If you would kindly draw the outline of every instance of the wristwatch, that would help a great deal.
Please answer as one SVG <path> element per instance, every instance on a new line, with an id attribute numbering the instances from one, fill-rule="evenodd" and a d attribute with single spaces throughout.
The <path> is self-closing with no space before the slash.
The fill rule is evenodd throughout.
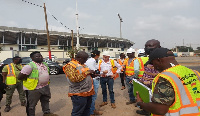
<path id="1" fill-rule="evenodd" d="M 144 102 L 137 102 L 136 105 L 137 107 L 141 109 L 141 108 L 140 104 Z"/>

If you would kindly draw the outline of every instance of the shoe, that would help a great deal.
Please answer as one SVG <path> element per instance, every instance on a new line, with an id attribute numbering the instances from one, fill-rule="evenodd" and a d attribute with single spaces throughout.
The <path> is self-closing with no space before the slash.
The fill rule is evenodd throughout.
<path id="1" fill-rule="evenodd" d="M 137 102 L 135 100 L 133 101 L 126 102 L 126 105 L 129 105 Z"/>
<path id="2" fill-rule="evenodd" d="M 150 114 L 150 113 L 144 110 L 136 110 L 136 113 L 142 115 L 149 116 Z"/>
<path id="3" fill-rule="evenodd" d="M 99 106 L 101 107 L 108 104 L 108 102 L 102 102 Z"/>
<path id="4" fill-rule="evenodd" d="M 21 105 L 22 106 L 26 106 L 26 102 L 22 102 Z"/>
<path id="5" fill-rule="evenodd" d="M 44 116 L 59 116 L 57 114 L 49 113 L 45 114 L 42 115 Z"/>
<path id="6" fill-rule="evenodd" d="M 5 112 L 9 112 L 11 109 L 11 107 L 10 106 L 6 106 L 4 110 Z"/>
<path id="7" fill-rule="evenodd" d="M 124 86 L 122 86 L 121 90 L 123 90 L 127 87 Z"/>
<path id="8" fill-rule="evenodd" d="M 115 103 L 111 103 L 111 107 L 113 108 L 117 108 L 116 107 Z"/>
<path id="9" fill-rule="evenodd" d="M 94 115 L 102 115 L 104 113 L 101 111 L 94 110 Z"/>

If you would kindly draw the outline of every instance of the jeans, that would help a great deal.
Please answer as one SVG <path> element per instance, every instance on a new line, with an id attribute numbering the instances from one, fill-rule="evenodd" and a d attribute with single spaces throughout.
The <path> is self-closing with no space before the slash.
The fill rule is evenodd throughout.
<path id="1" fill-rule="evenodd" d="M 82 97 L 84 96 L 72 96 L 71 99 L 73 104 L 73 108 L 72 111 L 71 116 L 90 116 L 90 108 L 92 100 L 92 96 Z"/>
<path id="2" fill-rule="evenodd" d="M 126 82 L 128 90 L 128 94 L 129 94 L 130 101 L 135 101 L 135 96 L 133 94 L 133 84 L 131 83 L 129 83 L 132 79 L 126 77 Z"/>
<path id="3" fill-rule="evenodd" d="M 107 102 L 107 89 L 106 85 L 107 83 L 108 87 L 110 97 L 111 103 L 115 103 L 114 94 L 113 87 L 114 83 L 114 79 L 113 78 L 105 77 L 101 77 L 100 80 L 100 82 L 102 90 L 103 98 L 103 102 Z"/>
<path id="4" fill-rule="evenodd" d="M 98 90 L 99 86 L 99 79 L 93 79 L 93 82 L 95 94 L 93 95 L 92 96 L 92 101 L 90 109 L 90 114 L 94 114 L 95 106 L 95 101 L 97 97 Z"/>

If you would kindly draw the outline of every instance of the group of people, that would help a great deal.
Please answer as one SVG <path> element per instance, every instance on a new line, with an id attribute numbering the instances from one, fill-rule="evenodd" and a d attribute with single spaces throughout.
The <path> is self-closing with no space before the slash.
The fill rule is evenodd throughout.
<path id="1" fill-rule="evenodd" d="M 117 107 L 115 103 L 115 95 L 113 90 L 114 82 L 117 77 L 120 77 L 122 86 L 121 90 L 128 89 L 129 100 L 125 105 L 134 105 L 141 108 L 135 112 L 138 114 L 149 116 L 150 114 L 154 116 L 200 116 L 200 73 L 196 71 L 180 65 L 178 63 L 175 59 L 173 52 L 166 48 L 162 48 L 158 40 L 153 39 L 147 41 L 145 44 L 145 53 L 139 53 L 137 58 L 135 55 L 136 51 L 131 48 L 127 50 L 126 54 L 122 53 L 120 54 L 120 58 L 115 60 L 110 58 L 109 52 L 105 51 L 102 53 L 103 59 L 99 59 L 100 51 L 96 50 L 91 52 L 91 58 L 88 59 L 88 55 L 85 51 L 80 51 L 76 54 L 75 59 L 73 59 L 63 67 L 63 70 L 66 75 L 69 86 L 68 96 L 71 97 L 73 108 L 70 116 L 90 116 L 101 115 L 104 113 L 95 109 L 95 101 L 97 97 L 99 86 L 101 86 L 103 101 L 99 106 L 102 107 L 108 104 L 107 93 L 108 88 L 110 99 L 110 106 L 114 109 Z M 37 51 L 30 53 L 32 60 L 28 65 L 22 66 L 20 57 L 14 57 L 12 63 L 5 66 L 2 71 L 2 76 L 3 76 L 0 88 L 0 100 L 2 99 L 2 95 L 6 92 L 6 106 L 4 110 L 5 112 L 9 112 L 11 110 L 12 96 L 16 88 L 18 91 L 21 105 L 26 107 L 27 116 L 35 116 L 35 108 L 39 100 L 40 100 L 44 116 L 58 116 L 50 112 L 49 106 L 49 102 L 51 95 L 49 84 L 50 80 L 48 65 L 44 62 L 41 53 Z M 152 93 L 151 102 L 145 104 L 138 91 L 135 97 L 132 90 L 134 90 L 133 83 L 133 79 L 136 79 L 148 87 L 152 89 Z"/>

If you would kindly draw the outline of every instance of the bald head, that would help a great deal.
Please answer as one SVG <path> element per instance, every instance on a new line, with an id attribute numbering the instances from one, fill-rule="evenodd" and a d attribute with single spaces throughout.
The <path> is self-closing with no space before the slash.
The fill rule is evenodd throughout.
<path id="1" fill-rule="evenodd" d="M 145 44 L 145 52 L 148 56 L 155 48 L 160 48 L 161 46 L 160 47 L 160 42 L 158 40 L 152 39 L 150 40 L 148 40 Z"/>
<path id="2" fill-rule="evenodd" d="M 82 51 L 78 52 L 75 59 L 81 63 L 82 64 L 83 64 L 87 61 L 88 55 L 86 52 Z"/>

